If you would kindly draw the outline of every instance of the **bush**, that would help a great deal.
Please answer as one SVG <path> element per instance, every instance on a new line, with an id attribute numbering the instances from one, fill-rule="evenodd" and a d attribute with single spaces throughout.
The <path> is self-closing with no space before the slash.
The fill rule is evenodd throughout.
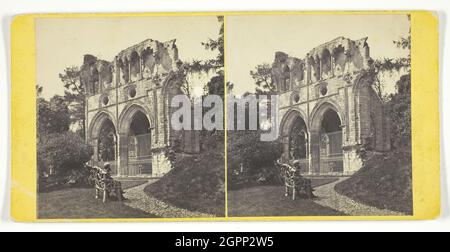
<path id="1" fill-rule="evenodd" d="M 236 189 L 257 184 L 279 184 L 278 172 L 274 164 L 276 160 L 280 158 L 281 154 L 281 146 L 278 141 L 268 142 L 261 142 L 260 137 L 261 131 L 236 131 L 232 132 L 229 132 L 228 143 L 228 163 L 229 189 Z"/>
<path id="2" fill-rule="evenodd" d="M 37 147 L 38 151 L 38 169 L 40 178 L 45 178 L 51 176 L 61 178 L 68 178 L 72 181 L 80 181 L 80 174 L 89 174 L 84 171 L 84 164 L 92 158 L 93 151 L 78 134 L 68 132 L 62 133 L 50 134 L 44 138 L 40 138 Z"/>

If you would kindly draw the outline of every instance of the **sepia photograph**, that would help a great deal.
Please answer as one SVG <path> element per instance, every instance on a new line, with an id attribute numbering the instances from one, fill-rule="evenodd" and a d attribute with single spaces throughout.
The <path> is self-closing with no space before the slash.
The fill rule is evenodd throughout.
<path id="1" fill-rule="evenodd" d="M 297 232 L 390 232 L 443 231 L 449 229 L 449 174 L 446 170 L 446 158 L 450 153 L 446 111 L 450 106 L 446 67 L 449 32 L 447 19 L 450 7 L 445 0 L 378 2 L 350 1 L 313 1 L 306 4 L 299 1 L 277 0 L 258 1 L 257 5 L 239 0 L 215 1 L 211 5 L 198 0 L 136 1 L 90 0 L 88 6 L 69 0 L 1 1 L 0 60 L 0 124 L 0 150 L 0 232 L 152 232 L 147 241 L 165 248 L 211 250 L 223 248 L 253 248 L 281 250 L 299 245 Z"/>
<path id="2" fill-rule="evenodd" d="M 176 128 L 172 122 L 178 107 L 172 101 L 176 96 L 193 103 L 209 95 L 224 97 L 224 17 L 211 15 L 207 16 L 154 16 L 142 17 L 44 18 L 36 20 L 37 118 L 38 219 L 181 218 L 212 218 L 225 216 L 225 185 L 224 130 L 207 131 L 202 128 Z M 181 116 L 181 121 L 190 119 Z"/>
<path id="3" fill-rule="evenodd" d="M 245 118 L 239 118 L 230 127 L 242 127 L 237 131 L 228 129 L 228 212 L 230 217 L 337 216 L 413 216 L 411 125 L 411 39 L 410 16 L 405 14 L 393 15 L 296 15 L 243 15 L 227 16 L 226 52 L 228 89 L 230 97 L 244 106 L 235 115 L 245 114 Z M 269 141 L 262 138 L 265 133 L 274 135 Z"/>

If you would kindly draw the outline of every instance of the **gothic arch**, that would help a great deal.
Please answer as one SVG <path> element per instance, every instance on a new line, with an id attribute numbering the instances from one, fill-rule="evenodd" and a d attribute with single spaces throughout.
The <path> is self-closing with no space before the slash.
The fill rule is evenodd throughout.
<path id="1" fill-rule="evenodd" d="M 309 126 L 312 131 L 316 131 L 316 132 L 320 131 L 322 120 L 325 113 L 326 112 L 330 109 L 337 113 L 339 117 L 341 124 L 341 125 L 345 125 L 345 118 L 341 115 L 343 115 L 341 108 L 334 102 L 330 100 L 327 100 L 316 105 L 314 109 L 312 110 L 311 115 L 311 119 L 310 124 Z"/>
<path id="2" fill-rule="evenodd" d="M 301 110 L 297 109 L 290 109 L 286 114 L 283 119 L 281 123 L 281 129 L 280 131 L 282 143 L 282 159 L 285 161 L 289 161 L 293 159 L 298 160 L 306 160 L 309 155 L 309 149 L 308 145 L 309 141 L 309 132 L 307 123 L 305 119 L 305 114 Z M 301 169 L 303 173 L 309 171 L 309 164 Z"/>
<path id="3" fill-rule="evenodd" d="M 140 79 L 141 71 L 141 59 L 139 55 L 136 51 L 134 51 L 131 53 L 130 60 L 130 77 L 131 83 Z"/>
<path id="4" fill-rule="evenodd" d="M 322 75 L 325 77 L 329 77 L 331 73 L 332 69 L 332 59 L 331 54 L 329 50 L 325 48 L 322 53 L 321 59 L 322 63 Z"/>
<path id="5" fill-rule="evenodd" d="M 114 116 L 106 110 L 101 110 L 103 111 L 98 112 L 93 118 L 89 126 L 89 131 L 88 133 L 89 139 L 97 139 L 99 135 L 101 129 L 103 125 L 107 120 L 111 121 L 113 125 L 117 132 L 117 124 L 114 119 Z"/>
<path id="6" fill-rule="evenodd" d="M 128 105 L 123 111 L 119 117 L 118 126 L 120 134 L 126 134 L 128 133 L 130 129 L 130 125 L 133 117 L 138 111 L 142 112 L 147 118 L 150 124 L 150 128 L 153 129 L 155 126 L 155 124 L 152 116 L 148 109 L 143 105 L 137 103 L 133 103 L 133 104 Z"/>
<path id="7" fill-rule="evenodd" d="M 282 137 L 287 136 L 289 136 L 292 124 L 298 119 L 302 119 L 305 123 L 307 131 L 309 131 L 306 114 L 301 110 L 299 109 L 293 108 L 288 111 L 283 118 L 281 122 L 280 134 Z"/>
<path id="8" fill-rule="evenodd" d="M 150 48 L 145 48 L 141 53 L 142 65 L 143 63 L 142 70 L 143 78 L 150 78 L 153 73 L 155 68 L 156 62 L 156 60 L 154 56 L 153 55 L 153 50 Z"/>

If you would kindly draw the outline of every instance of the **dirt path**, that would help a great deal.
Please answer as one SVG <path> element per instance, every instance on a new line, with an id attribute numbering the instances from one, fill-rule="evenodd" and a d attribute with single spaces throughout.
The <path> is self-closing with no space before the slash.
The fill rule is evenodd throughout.
<path id="1" fill-rule="evenodd" d="M 159 200 L 148 195 L 144 191 L 145 187 L 156 181 L 151 181 L 142 185 L 125 190 L 125 194 L 124 195 L 127 200 L 124 203 L 128 206 L 137 209 L 141 210 L 150 214 L 155 215 L 162 218 L 214 218 L 214 216 L 198 212 L 193 212 L 188 210 L 175 207 Z"/>
<path id="2" fill-rule="evenodd" d="M 357 202 L 345 196 L 338 193 L 334 190 L 335 185 L 347 179 L 348 178 L 342 178 L 338 180 L 338 181 L 315 188 L 314 194 L 319 198 L 314 200 L 317 204 L 334 209 L 338 211 L 342 212 L 351 216 L 400 216 L 405 214 L 388 210 L 379 209 L 375 207 L 365 205 Z"/>

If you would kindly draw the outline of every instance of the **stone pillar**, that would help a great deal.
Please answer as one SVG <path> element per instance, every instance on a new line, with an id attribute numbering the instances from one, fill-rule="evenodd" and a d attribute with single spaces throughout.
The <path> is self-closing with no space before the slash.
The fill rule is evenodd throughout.
<path id="1" fill-rule="evenodd" d="M 111 84 L 115 87 L 119 86 L 117 80 L 120 79 L 120 76 L 118 76 L 119 70 L 120 72 L 117 62 L 116 58 L 113 63 L 113 68 L 112 66 L 113 74 L 113 79 L 112 83 L 114 84 Z"/>
<path id="2" fill-rule="evenodd" d="M 144 63 L 142 58 L 140 56 L 139 59 L 139 67 L 140 71 L 139 76 L 139 80 L 142 80 L 143 78 L 143 72 L 144 66 L 143 62 Z"/>
<path id="3" fill-rule="evenodd" d="M 308 173 L 311 174 L 312 174 L 311 157 L 311 138 L 310 134 L 306 133 L 305 138 L 306 136 L 305 143 L 306 153 L 306 157 L 308 160 Z"/>
<path id="4" fill-rule="evenodd" d="M 103 86 L 101 73 L 102 72 L 98 71 L 99 72 L 98 77 L 99 92 L 100 93 L 104 92 L 103 91 Z"/>
<path id="5" fill-rule="evenodd" d="M 318 59 L 319 63 L 318 61 L 319 67 L 318 76 L 318 80 L 316 81 L 318 81 L 322 80 L 323 72 L 323 65 L 322 58 L 318 58 L 319 60 Z"/>
<path id="6" fill-rule="evenodd" d="M 284 136 L 282 137 L 283 151 L 283 158 L 282 158 L 284 162 L 288 162 L 290 158 L 290 149 L 289 136 Z"/>
<path id="7" fill-rule="evenodd" d="M 161 177 L 168 173 L 172 168 L 172 165 L 170 161 L 166 156 L 164 152 L 165 151 L 156 151 L 152 153 L 152 176 L 155 177 Z"/>
<path id="8" fill-rule="evenodd" d="M 331 75 L 333 77 L 335 77 L 335 70 L 336 60 L 333 56 L 333 54 L 331 54 L 330 59 Z"/>
<path id="9" fill-rule="evenodd" d="M 116 140 L 115 147 L 115 158 L 116 166 L 117 172 L 116 170 L 117 176 L 123 175 L 122 174 L 121 167 L 121 162 L 120 153 L 121 155 L 120 146 L 120 135 L 118 134 L 116 134 L 115 139 Z"/>
<path id="10" fill-rule="evenodd" d="M 128 83 L 126 84 L 131 83 L 131 58 L 128 62 Z"/>
<path id="11" fill-rule="evenodd" d="M 310 149 L 309 147 L 310 153 L 311 174 L 319 174 L 320 172 L 320 133 L 317 131 L 311 131 L 310 136 Z"/>
<path id="12" fill-rule="evenodd" d="M 344 175 L 352 175 L 360 169 L 363 165 L 362 161 L 359 157 L 355 148 L 348 148 L 343 151 L 343 165 Z"/>
<path id="13" fill-rule="evenodd" d="M 91 143 L 93 147 L 93 156 L 92 160 L 94 161 L 94 165 L 98 165 L 97 164 L 99 161 L 99 157 L 98 159 L 99 155 L 98 144 L 98 139 L 92 139 Z"/>
<path id="14" fill-rule="evenodd" d="M 128 175 L 128 134 L 119 134 L 119 139 L 118 143 L 119 149 L 119 164 L 121 171 L 120 169 L 120 174 L 123 175 Z"/>

